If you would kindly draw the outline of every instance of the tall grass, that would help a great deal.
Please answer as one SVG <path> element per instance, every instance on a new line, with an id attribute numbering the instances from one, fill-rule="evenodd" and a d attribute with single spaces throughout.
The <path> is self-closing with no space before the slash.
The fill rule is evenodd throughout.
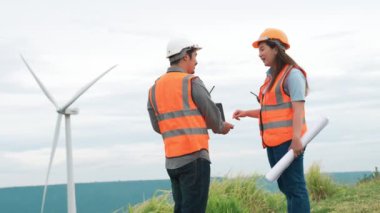
<path id="1" fill-rule="evenodd" d="M 284 212 L 286 208 L 284 195 L 283 197 L 280 193 L 271 193 L 257 187 L 256 182 L 258 176 L 249 177 L 241 176 L 234 178 L 228 178 L 214 179 L 210 186 L 210 190 L 207 209 L 207 213 L 245 213 L 258 212 L 256 213 L 265 212 Z M 128 211 L 131 213 L 166 212 L 173 212 L 173 204 L 170 193 L 166 193 L 155 197 L 142 203 L 129 208 Z M 121 209 L 115 213 L 127 212 L 125 209 Z"/>
<path id="2" fill-rule="evenodd" d="M 286 207 L 284 204 L 285 200 L 281 194 L 277 193 L 271 193 L 264 190 L 258 187 L 256 183 L 259 176 L 253 176 L 249 177 L 243 176 L 233 178 L 224 178 L 220 180 L 216 180 L 211 184 L 210 189 L 210 194 L 207 209 L 207 213 L 232 212 L 280 212 L 285 211 Z"/>
<path id="3" fill-rule="evenodd" d="M 355 188 L 336 184 L 330 177 L 320 172 L 320 166 L 314 163 L 308 170 L 306 176 L 307 187 L 311 198 L 312 212 L 376 212 L 372 210 L 380 208 L 379 200 L 380 198 L 380 178 L 378 170 L 375 171 L 372 179 L 359 184 Z M 233 178 L 224 178 L 214 179 L 211 184 L 207 209 L 207 213 L 249 213 L 253 212 L 257 213 L 266 212 L 286 212 L 286 203 L 285 196 L 280 193 L 274 193 L 264 190 L 257 186 L 257 179 L 263 177 L 259 176 L 241 176 Z M 173 212 L 173 204 L 171 192 L 165 192 L 135 206 L 131 206 L 127 209 L 120 209 L 113 213 L 122 213 L 126 212 L 135 213 L 141 213 L 156 212 L 160 213 Z M 355 211 L 351 207 L 355 206 Z"/>
<path id="4" fill-rule="evenodd" d="M 331 196 L 337 191 L 338 187 L 338 185 L 334 182 L 332 180 L 329 176 L 320 173 L 320 166 L 317 164 L 313 164 L 308 170 L 307 174 L 306 175 L 306 180 L 307 186 L 310 196 L 312 200 L 319 201 L 327 198 Z"/>

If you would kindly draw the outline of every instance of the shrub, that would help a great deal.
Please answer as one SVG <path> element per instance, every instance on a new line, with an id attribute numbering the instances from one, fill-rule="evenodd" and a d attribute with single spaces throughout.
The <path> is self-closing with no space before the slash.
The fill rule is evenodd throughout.
<path id="1" fill-rule="evenodd" d="M 313 164 L 308 170 L 307 174 L 306 175 L 306 180 L 307 186 L 310 196 L 312 200 L 319 201 L 323 199 L 325 199 L 332 195 L 336 192 L 338 187 L 331 179 L 328 175 L 322 174 L 320 172 L 320 166 L 317 164 Z"/>

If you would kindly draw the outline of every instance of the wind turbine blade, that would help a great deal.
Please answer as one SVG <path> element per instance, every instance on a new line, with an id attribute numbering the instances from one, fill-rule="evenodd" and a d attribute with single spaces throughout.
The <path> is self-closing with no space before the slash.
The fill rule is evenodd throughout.
<path id="1" fill-rule="evenodd" d="M 47 189 L 49 179 L 51 168 L 55 153 L 59 136 L 62 114 L 60 114 L 58 113 L 55 130 L 51 152 L 49 164 L 45 182 L 43 194 L 42 200 L 41 213 L 45 212 L 44 211 L 45 203 L 46 199 Z"/>
<path id="2" fill-rule="evenodd" d="M 118 65 L 115 65 L 113 66 L 104 72 L 99 76 L 92 81 L 90 82 L 76 93 L 73 98 L 60 108 L 59 112 L 63 112 L 72 104 L 85 92 L 94 84 L 101 78 L 106 74 L 117 66 Z"/>
<path id="3" fill-rule="evenodd" d="M 35 74 L 29 65 L 26 61 L 24 57 L 21 55 L 20 55 L 24 63 L 36 81 L 42 90 L 43 92 L 47 97 L 55 106 L 57 109 L 58 107 L 58 106 L 56 102 L 52 96 L 48 91 L 46 88 Z"/>

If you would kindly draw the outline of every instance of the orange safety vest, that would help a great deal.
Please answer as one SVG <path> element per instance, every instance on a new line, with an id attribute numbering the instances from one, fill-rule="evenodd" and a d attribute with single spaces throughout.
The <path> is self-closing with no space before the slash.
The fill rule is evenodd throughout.
<path id="1" fill-rule="evenodd" d="M 196 76 L 182 72 L 168 72 L 159 78 L 151 88 L 149 91 L 149 97 L 150 103 L 154 110 L 158 121 L 158 125 L 165 144 L 165 154 L 167 158 L 177 157 L 193 153 L 203 149 L 208 151 L 208 143 L 209 137 L 206 123 L 204 118 L 193 101 L 191 93 L 192 89 L 192 79 Z"/>
<path id="2" fill-rule="evenodd" d="M 260 133 L 262 138 L 262 142 L 264 147 L 272 147 L 277 146 L 283 143 L 292 139 L 293 133 L 293 111 L 292 106 L 291 99 L 289 95 L 285 93 L 283 86 L 286 78 L 289 73 L 292 70 L 293 66 L 286 65 L 280 72 L 277 77 L 271 89 L 268 88 L 271 80 L 270 77 L 267 77 L 264 83 L 260 88 L 260 92 L 259 97 L 261 106 L 260 113 Z M 303 116 L 302 136 L 306 132 L 307 128 L 305 120 L 305 113 Z M 306 72 L 300 67 L 296 66 L 295 68 L 300 69 L 306 78 Z"/>

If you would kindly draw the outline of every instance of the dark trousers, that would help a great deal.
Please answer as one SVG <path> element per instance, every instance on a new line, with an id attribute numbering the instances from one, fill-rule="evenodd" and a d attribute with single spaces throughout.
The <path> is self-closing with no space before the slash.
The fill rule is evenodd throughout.
<path id="1" fill-rule="evenodd" d="M 277 181 L 280 191 L 285 194 L 287 201 L 287 211 L 290 213 L 310 213 L 310 208 L 309 199 L 304 176 L 303 163 L 303 154 L 300 154 L 281 175 Z M 272 167 L 286 154 L 291 143 L 291 141 L 287 142 L 275 147 L 267 147 L 267 152 L 270 165 Z"/>
<path id="2" fill-rule="evenodd" d="M 203 213 L 206 211 L 208 196 L 210 181 L 210 161 L 200 158 L 188 164 L 176 169 L 167 169 L 168 174 L 170 178 L 171 182 L 173 197 L 175 203 L 174 210 L 175 213 Z"/>

